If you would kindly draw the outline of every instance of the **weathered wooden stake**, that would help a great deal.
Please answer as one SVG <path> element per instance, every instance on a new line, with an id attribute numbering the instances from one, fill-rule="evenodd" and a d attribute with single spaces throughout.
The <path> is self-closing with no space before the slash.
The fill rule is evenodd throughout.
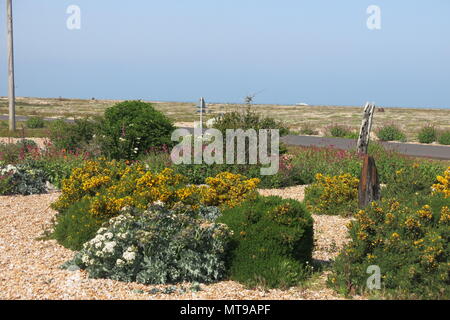
<path id="1" fill-rule="evenodd" d="M 372 121 L 375 109 L 375 105 L 372 103 L 367 103 L 364 109 L 364 114 L 357 146 L 357 152 L 363 156 L 363 164 L 359 186 L 358 192 L 359 208 L 365 208 L 373 201 L 380 200 L 381 196 L 379 178 L 374 158 L 368 155 L 368 147 L 370 139 L 370 133 L 372 126 Z"/>
<path id="2" fill-rule="evenodd" d="M 357 144 L 357 152 L 361 154 L 367 154 L 368 150 L 368 146 L 370 138 L 370 133 L 372 126 L 372 121 L 375 109 L 375 105 L 372 103 L 367 102 L 365 108 L 364 107 L 364 112 L 362 124 L 361 126 L 359 138 Z"/>
<path id="3" fill-rule="evenodd" d="M 368 206 L 371 202 L 380 200 L 381 196 L 377 169 L 373 157 L 366 154 L 363 159 L 363 165 L 359 187 L 358 193 L 359 207 L 364 208 Z"/>

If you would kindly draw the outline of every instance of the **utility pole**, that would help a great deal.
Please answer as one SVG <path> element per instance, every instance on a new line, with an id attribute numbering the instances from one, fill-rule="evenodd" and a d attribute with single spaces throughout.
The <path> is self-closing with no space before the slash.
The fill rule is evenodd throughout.
<path id="1" fill-rule="evenodd" d="M 200 127 L 202 135 L 203 135 L 203 115 L 205 108 L 205 101 L 203 97 L 200 100 Z"/>
<path id="2" fill-rule="evenodd" d="M 9 111 L 9 131 L 12 132 L 16 130 L 15 107 L 15 95 L 14 72 L 13 37 L 13 29 L 12 6 L 12 0 L 7 0 L 7 31 L 8 53 L 8 89 Z"/>

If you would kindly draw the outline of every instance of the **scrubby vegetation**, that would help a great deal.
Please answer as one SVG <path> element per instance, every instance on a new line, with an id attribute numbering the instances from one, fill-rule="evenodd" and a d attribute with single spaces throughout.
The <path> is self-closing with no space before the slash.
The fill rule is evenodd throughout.
<path id="1" fill-rule="evenodd" d="M 279 172 L 271 176 L 260 176 L 262 164 L 176 165 L 170 160 L 171 134 L 174 128 L 170 120 L 150 104 L 137 101 L 128 101 L 109 108 L 102 117 L 44 123 L 50 139 L 40 146 L 24 138 L 16 143 L 0 144 L 0 195 L 20 194 L 25 195 L 47 192 L 51 188 L 61 189 L 61 194 L 51 207 L 57 211 L 54 222 L 46 237 L 77 252 L 65 266 L 83 268 L 91 277 L 155 284 L 175 283 L 186 281 L 208 283 L 223 279 L 232 279 L 249 287 L 286 288 L 300 284 L 313 274 L 313 214 L 342 216 L 353 219 L 349 227 L 350 241 L 332 264 L 326 266 L 330 273 L 328 284 L 339 292 L 348 295 L 358 294 L 390 298 L 449 298 L 449 244 L 450 171 L 446 162 L 410 158 L 384 149 L 380 144 L 370 143 L 369 154 L 375 158 L 382 189 L 382 199 L 362 210 L 358 209 L 357 198 L 362 159 L 355 150 L 345 151 L 332 148 L 300 147 L 280 147 Z M 229 129 L 279 129 L 282 135 L 290 132 L 285 124 L 261 115 L 249 105 L 239 111 L 229 112 L 216 119 L 213 126 L 223 132 Z M 307 184 L 305 202 L 258 196 L 257 188 L 280 188 Z M 428 125 L 417 134 L 422 143 L 445 143 L 448 135 Z M 405 135 L 394 125 L 387 125 L 376 131 L 379 139 L 385 141 L 405 141 Z M 367 287 L 367 269 L 370 265 L 379 267 L 381 274 L 381 290 L 375 292 Z M 338 124 L 328 127 L 328 136 L 357 138 L 356 131 Z M 40 126 L 39 120 L 29 120 L 31 127 Z"/>
<path id="2" fill-rule="evenodd" d="M 446 131 L 441 132 L 438 137 L 438 142 L 443 145 L 450 145 L 450 130 L 446 130 Z"/>
<path id="3" fill-rule="evenodd" d="M 151 148 L 155 148 L 172 145 L 171 139 L 171 135 L 174 130 L 172 123 L 164 114 L 154 109 L 151 104 L 138 101 L 126 101 L 115 105 L 105 111 L 105 118 L 100 130 L 99 141 L 104 155 L 116 159 L 135 159 L 140 155 L 148 152 Z"/>
<path id="4" fill-rule="evenodd" d="M 431 125 L 427 125 L 420 130 L 418 134 L 418 139 L 420 143 L 425 143 L 427 144 L 435 142 L 437 139 L 437 131 L 435 127 Z"/>
<path id="5" fill-rule="evenodd" d="M 359 179 L 349 174 L 345 174 L 338 176 L 329 177 L 321 174 L 316 174 L 316 180 L 313 184 L 306 188 L 305 195 L 305 202 L 310 210 L 314 213 L 319 214 L 326 214 L 346 216 L 351 215 L 356 209 L 358 205 L 358 191 Z"/>
<path id="6" fill-rule="evenodd" d="M 278 197 L 259 197 L 255 200 L 243 203 L 239 206 L 225 210 L 219 220 L 229 226 L 233 233 L 233 237 L 229 259 L 231 279 L 241 282 L 251 287 L 260 286 L 272 288 L 277 287 L 288 287 L 298 284 L 307 277 L 309 270 L 308 264 L 311 260 L 313 244 L 313 220 L 303 204 L 293 200 L 283 200 Z"/>
<path id="7" fill-rule="evenodd" d="M 376 133 L 379 140 L 384 141 L 398 141 L 405 142 L 406 140 L 406 136 L 400 128 L 394 124 L 389 124 L 383 126 L 378 129 Z"/>

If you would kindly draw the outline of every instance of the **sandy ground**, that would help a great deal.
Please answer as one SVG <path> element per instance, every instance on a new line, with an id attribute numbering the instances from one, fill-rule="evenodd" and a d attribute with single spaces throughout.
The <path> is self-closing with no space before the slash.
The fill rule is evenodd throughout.
<path id="1" fill-rule="evenodd" d="M 343 299 L 325 285 L 326 273 L 316 277 L 305 287 L 297 287 L 286 290 L 248 290 L 236 282 L 224 281 L 209 285 L 201 285 L 201 291 L 192 292 L 188 283 L 178 285 L 174 293 L 162 293 L 172 286 L 148 286 L 135 283 L 125 283 L 109 280 L 89 279 L 84 271 L 69 271 L 60 269 L 60 265 L 72 257 L 73 252 L 60 246 L 54 241 L 43 241 L 38 239 L 49 226 L 55 213 L 49 206 L 60 194 L 54 193 L 45 195 L 0 197 L 0 299 L 193 299 L 249 299 L 253 300 L 262 299 L 274 300 L 279 299 Z M 314 216 L 315 224 L 316 249 L 314 253 L 314 259 L 328 261 L 336 256 L 338 250 L 346 240 L 346 227 L 348 219 L 332 216 Z M 304 186 L 289 188 L 292 197 L 301 199 Z M 279 190 L 263 191 L 264 194 L 276 194 Z M 285 189 L 282 193 L 286 198 L 288 194 Z"/>

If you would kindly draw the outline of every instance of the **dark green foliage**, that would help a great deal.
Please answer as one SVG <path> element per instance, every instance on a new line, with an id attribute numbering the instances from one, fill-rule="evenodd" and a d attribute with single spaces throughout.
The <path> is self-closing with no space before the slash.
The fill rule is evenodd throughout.
<path id="1" fill-rule="evenodd" d="M 385 125 L 378 129 L 376 133 L 379 140 L 384 141 L 398 141 L 405 142 L 406 140 L 406 136 L 399 127 L 394 124 L 387 124 L 389 125 Z"/>
<path id="2" fill-rule="evenodd" d="M 144 154 L 154 148 L 159 148 L 165 146 L 169 147 L 173 144 L 171 140 L 171 135 L 174 130 L 174 127 L 169 119 L 162 113 L 158 111 L 149 103 L 138 101 L 126 101 L 115 105 L 105 111 L 105 120 L 102 126 L 100 143 L 103 153 L 108 156 L 115 159 L 135 159 L 140 155 Z"/>
<path id="3" fill-rule="evenodd" d="M 437 139 L 437 131 L 435 127 L 430 125 L 427 125 L 420 130 L 418 134 L 418 139 L 420 143 L 425 143 L 427 144 L 435 142 Z"/>
<path id="4" fill-rule="evenodd" d="M 60 244 L 67 248 L 78 251 L 82 249 L 84 243 L 93 238 L 101 225 L 107 221 L 107 219 L 103 217 L 95 217 L 89 212 L 90 206 L 89 199 L 85 199 L 75 203 L 66 210 L 56 215 L 54 227 L 50 235 L 50 239 L 55 239 Z"/>
<path id="5" fill-rule="evenodd" d="M 65 120 L 57 120 L 50 123 L 50 139 L 54 147 L 60 150 L 72 151 L 73 152 L 83 149 L 84 146 L 90 143 L 93 139 L 94 135 L 98 130 L 100 119 L 93 120 L 87 119 L 76 119 L 74 123 L 63 121 Z"/>
<path id="6" fill-rule="evenodd" d="M 73 169 L 79 167 L 83 166 L 83 157 L 79 156 L 72 155 L 64 156 L 58 155 L 53 156 L 49 155 L 40 157 L 26 159 L 24 163 L 28 164 L 31 167 L 43 171 L 47 180 L 58 189 L 61 189 L 63 180 L 69 178 Z"/>
<path id="7" fill-rule="evenodd" d="M 228 112 L 219 117 L 215 123 L 214 128 L 218 129 L 224 134 L 226 133 L 226 129 L 242 129 L 244 130 L 253 129 L 257 131 L 261 129 L 278 129 L 280 132 L 280 137 L 289 133 L 289 129 L 281 122 L 269 117 L 264 117 L 252 109 L 252 107 L 246 107 L 241 111 L 236 111 Z"/>
<path id="8" fill-rule="evenodd" d="M 271 288 L 292 286 L 297 284 L 305 278 L 307 273 L 307 264 L 311 259 L 313 244 L 313 220 L 303 204 L 293 200 L 284 200 L 279 197 L 259 197 L 253 201 L 245 202 L 237 207 L 225 210 L 218 221 L 227 224 L 233 232 L 233 239 L 230 251 L 229 262 L 231 279 L 241 282 L 251 287 L 260 286 Z"/>
<path id="9" fill-rule="evenodd" d="M 33 129 L 44 128 L 45 125 L 45 121 L 40 117 L 31 117 L 26 120 L 26 124 L 27 128 Z"/>
<path id="10" fill-rule="evenodd" d="M 443 145 L 450 145 L 450 130 L 447 130 L 440 133 L 438 138 L 438 142 Z"/>
<path id="11" fill-rule="evenodd" d="M 328 135 L 332 137 L 344 138 L 355 139 L 353 138 L 358 138 L 358 134 L 356 133 L 350 128 L 346 126 L 337 124 L 333 124 L 333 125 L 327 127 L 326 130 Z"/>

